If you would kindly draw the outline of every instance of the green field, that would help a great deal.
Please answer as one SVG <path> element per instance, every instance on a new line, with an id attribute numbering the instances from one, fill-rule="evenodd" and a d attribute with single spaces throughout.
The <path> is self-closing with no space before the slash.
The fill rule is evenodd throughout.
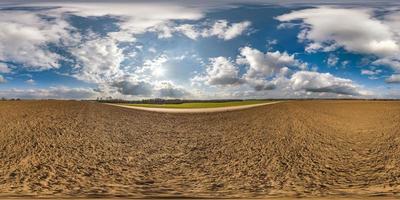
<path id="1" fill-rule="evenodd" d="M 172 104 L 126 104 L 129 106 L 147 107 L 154 108 L 186 108 L 184 109 L 191 108 L 213 108 L 222 107 L 237 106 L 248 105 L 264 103 L 271 102 L 271 101 L 256 100 L 250 101 L 242 101 L 222 102 L 202 102 L 192 103 Z"/>

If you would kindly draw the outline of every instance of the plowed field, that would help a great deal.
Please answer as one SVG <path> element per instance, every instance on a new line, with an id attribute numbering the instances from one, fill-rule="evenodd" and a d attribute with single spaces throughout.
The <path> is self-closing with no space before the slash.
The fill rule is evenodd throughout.
<path id="1" fill-rule="evenodd" d="M 400 102 L 358 101 L 291 101 L 236 111 L 216 113 L 188 114 L 155 113 L 89 102 L 67 101 L 24 101 L 4 102 L 0 103 L 0 196 L 79 197 L 202 197 L 219 198 L 223 197 L 322 196 L 396 196 L 400 190 Z"/>

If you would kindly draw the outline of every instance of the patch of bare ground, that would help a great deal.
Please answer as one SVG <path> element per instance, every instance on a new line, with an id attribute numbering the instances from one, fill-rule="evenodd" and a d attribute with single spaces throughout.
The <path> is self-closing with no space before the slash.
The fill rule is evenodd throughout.
<path id="1" fill-rule="evenodd" d="M 284 197 L 335 197 L 376 196 L 399 197 L 400 185 L 400 102 L 342 101 L 295 101 L 269 105 L 237 111 L 216 113 L 188 114 L 155 113 L 87 102 L 63 101 L 22 101 L 18 102 L 0 102 L 0 194 L 4 197 L 105 197 L 132 197 L 136 198 L 153 197 L 196 197 L 221 198 Z"/>

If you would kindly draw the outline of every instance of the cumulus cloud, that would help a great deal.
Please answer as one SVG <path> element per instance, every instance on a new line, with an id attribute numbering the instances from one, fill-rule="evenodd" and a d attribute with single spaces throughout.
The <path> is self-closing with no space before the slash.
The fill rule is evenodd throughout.
<path id="1" fill-rule="evenodd" d="M 381 65 L 386 66 L 390 66 L 394 71 L 399 72 L 400 72 L 400 59 L 399 59 L 395 57 L 385 57 L 376 60 L 372 62 L 372 64 L 377 66 Z"/>
<path id="2" fill-rule="evenodd" d="M 249 87 L 256 91 L 274 90 L 280 85 L 287 84 L 286 77 L 291 75 L 291 71 L 288 67 L 303 70 L 307 67 L 307 64 L 296 59 L 294 55 L 291 55 L 285 52 L 281 52 L 277 51 L 264 53 L 256 49 L 249 47 L 244 47 L 239 49 L 240 53 L 234 63 L 231 59 L 223 57 L 217 57 L 209 59 L 209 63 L 206 67 L 205 72 L 197 75 L 191 79 L 194 85 L 205 83 L 206 85 L 219 86 L 224 86 L 224 88 L 229 88 L 232 86 L 242 86 Z M 245 66 L 245 71 L 241 74 L 239 69 L 239 65 Z"/>
<path id="3" fill-rule="evenodd" d="M 376 15 L 376 10 L 372 9 L 342 8 L 338 7 L 320 7 L 295 11 L 276 17 L 280 22 L 289 22 L 297 20 L 302 20 L 301 27 L 302 30 L 298 36 L 301 41 L 307 42 L 306 51 L 311 52 L 320 51 L 331 51 L 342 48 L 350 52 L 376 56 L 376 60 L 371 62 L 372 65 L 381 66 L 390 66 L 396 73 L 400 72 L 400 61 L 398 58 L 400 54 L 400 12 L 396 10 L 390 10 L 380 15 Z M 364 71 L 364 74 L 370 72 Z"/>
<path id="4" fill-rule="evenodd" d="M 155 85 L 156 97 L 167 98 L 181 98 L 186 97 L 190 95 L 191 94 L 181 87 L 177 86 L 170 81 L 162 81 L 158 83 Z"/>
<path id="5" fill-rule="evenodd" d="M 121 33 L 138 34 L 146 32 L 148 28 L 164 23 L 170 20 L 196 20 L 202 18 L 204 15 L 205 8 L 201 8 L 190 6 L 184 4 L 161 2 L 136 2 L 116 1 L 111 3 L 102 1 L 98 2 L 85 1 L 81 2 L 54 2 L 27 3 L 23 5 L 28 6 L 42 6 L 57 7 L 57 10 L 62 13 L 72 13 L 84 17 L 90 17 L 109 16 L 118 17 L 120 20 L 120 25 Z"/>
<path id="6" fill-rule="evenodd" d="M 209 85 L 232 85 L 237 84 L 240 82 L 239 73 L 239 68 L 233 64 L 230 60 L 224 57 L 218 57 L 214 58 L 210 58 L 210 63 L 207 67 L 205 71 L 205 74 L 196 76 L 191 81 L 204 82 Z"/>
<path id="7" fill-rule="evenodd" d="M 249 47 L 245 47 L 240 49 L 240 55 L 237 59 L 237 64 L 243 64 L 248 66 L 248 70 L 244 76 L 245 79 L 264 78 L 269 77 L 278 72 L 281 68 L 289 66 L 293 66 L 304 67 L 303 63 L 295 59 L 294 55 L 290 55 L 285 52 L 282 53 L 278 51 L 272 52 L 268 52 L 264 53 L 256 49 Z"/>
<path id="8" fill-rule="evenodd" d="M 128 80 L 130 79 L 126 80 L 120 81 L 115 82 L 112 86 L 116 87 L 120 93 L 124 95 L 143 96 L 151 96 L 153 92 L 152 88 L 154 87 L 149 83 L 144 81 L 134 80 Z"/>
<path id="9" fill-rule="evenodd" d="M 364 75 L 377 75 L 383 72 L 381 71 L 383 70 L 378 69 L 374 70 L 370 70 L 364 69 L 365 70 L 361 70 L 361 74 Z"/>
<path id="10" fill-rule="evenodd" d="M 203 17 L 204 9 L 202 8 L 198 8 L 176 3 L 156 2 L 125 2 L 117 1 L 112 3 L 108 2 L 49 2 L 39 4 L 42 6 L 59 6 L 58 10 L 63 13 L 69 12 L 79 16 L 88 17 L 111 16 L 116 17 L 120 20 L 119 25 L 120 31 L 109 34 L 111 37 L 122 42 L 130 41 L 134 41 L 135 36 L 146 32 L 150 29 L 173 20 L 197 20 Z"/>
<path id="11" fill-rule="evenodd" d="M 163 54 L 159 56 L 158 56 L 153 59 L 146 59 L 141 67 L 138 68 L 135 72 L 135 74 L 140 75 L 145 78 L 158 78 L 163 76 L 165 72 L 165 64 L 169 59 L 167 55 Z"/>
<path id="12" fill-rule="evenodd" d="M 299 71 L 294 73 L 290 79 L 291 87 L 295 90 L 304 90 L 308 92 L 327 93 L 332 93 L 346 95 L 353 95 L 357 96 L 360 95 L 365 94 L 353 81 L 349 79 L 339 78 L 334 76 L 329 73 L 322 73 L 307 71 Z"/>
<path id="13" fill-rule="evenodd" d="M 327 62 L 328 66 L 334 66 L 338 63 L 339 59 L 336 55 L 332 54 L 329 54 L 329 56 L 326 62 Z"/>
<path id="14" fill-rule="evenodd" d="M 394 74 L 392 75 L 385 80 L 387 83 L 400 83 L 400 74 Z"/>
<path id="15" fill-rule="evenodd" d="M 121 42 L 135 42 L 135 34 L 141 34 L 149 30 L 149 28 L 175 20 L 196 20 L 203 17 L 204 10 L 194 7 L 189 7 L 185 4 L 160 2 L 156 3 L 134 2 L 115 2 L 111 3 L 105 2 L 34 2 L 30 3 L 22 2 L 16 6 L 24 6 L 19 9 L 2 10 L 0 17 L 0 26 L 4 28 L 0 29 L 0 61 L 9 62 L 16 65 L 20 64 L 33 70 L 46 70 L 60 67 L 60 60 L 64 59 L 77 64 L 72 69 L 65 73 L 85 82 L 96 84 L 103 91 L 109 91 L 118 79 L 124 86 L 132 89 L 134 83 L 124 84 L 124 76 L 133 74 L 120 65 L 128 57 L 124 55 L 124 49 L 120 46 Z M 82 36 L 66 19 L 72 15 L 86 17 L 111 17 L 117 20 L 118 31 L 106 33 L 106 37 L 91 34 Z M 73 58 L 64 58 L 62 54 L 54 50 L 56 46 L 61 48 Z M 9 73 L 11 69 L 3 64 L 0 67 L 0 73 Z M 161 73 L 158 69 L 153 70 L 154 75 Z M 37 7 L 45 8 L 47 9 L 32 9 Z M 121 91 L 126 93 L 126 89 Z"/>
<path id="16" fill-rule="evenodd" d="M 299 39 L 306 40 L 310 42 L 305 50 L 311 52 L 319 50 L 331 51 L 336 49 L 342 47 L 351 52 L 363 53 L 384 56 L 393 55 L 399 51 L 399 46 L 397 42 L 394 38 L 394 35 L 388 26 L 379 20 L 373 17 L 373 11 L 366 9 L 353 9 L 330 7 L 321 7 L 315 8 L 294 11 L 277 17 L 279 21 L 285 22 L 297 20 L 301 20 L 304 22 L 303 27 L 303 31 L 299 35 Z"/>
<path id="17" fill-rule="evenodd" d="M 68 32 L 71 28 L 67 22 L 60 16 L 54 16 L 47 13 L 39 13 L 24 11 L 6 11 L 2 10 L 0 13 L 0 26 L 2 27 L 0 30 L 0 60 L 15 63 L 21 64 L 28 68 L 35 70 L 44 70 L 59 67 L 59 62 L 61 56 L 51 51 L 46 46 L 51 43 L 70 42 L 74 40 L 74 35 Z M 46 15 L 51 19 L 43 19 Z"/>
<path id="18" fill-rule="evenodd" d="M 96 38 L 92 40 L 89 40 L 76 47 L 70 49 L 71 54 L 75 57 L 77 61 L 77 65 L 75 67 L 75 71 L 73 75 L 77 78 L 84 81 L 94 83 L 109 83 L 120 77 L 123 74 L 120 68 L 120 64 L 124 59 L 123 50 L 119 48 L 117 42 L 111 38 L 107 37 L 103 38 Z"/>
<path id="19" fill-rule="evenodd" d="M 99 88 L 100 93 L 110 93 L 114 92 L 129 97 L 154 97 L 181 98 L 191 95 L 187 90 L 171 81 L 166 81 L 165 66 L 169 58 L 161 51 L 153 51 L 154 58 L 138 55 L 139 59 L 144 59 L 127 66 L 123 66 L 134 57 L 123 51 L 127 41 L 128 43 L 146 48 L 143 44 L 133 44 L 136 35 L 151 31 L 156 31 L 160 37 L 168 38 L 176 34 L 181 34 L 193 39 L 213 37 L 223 40 L 230 40 L 247 33 L 251 26 L 250 21 L 245 21 L 233 23 L 226 20 L 206 21 L 195 25 L 194 20 L 203 19 L 206 7 L 188 6 L 184 3 L 170 3 L 118 2 L 114 3 L 98 2 L 45 2 L 41 1 L 31 4 L 21 3 L 25 6 L 48 6 L 52 9 L 22 11 L 25 9 L 3 10 L 0 16 L 0 24 L 2 28 L 0 32 L 0 63 L 8 63 L 12 65 L 0 65 L 0 73 L 9 73 L 20 64 L 33 70 L 55 69 L 60 67 L 60 60 L 67 59 L 75 64 L 72 69 L 67 69 L 65 73 Z M 292 55 L 285 52 L 275 51 L 262 52 L 250 47 L 244 47 L 235 61 L 222 57 L 212 58 L 202 74 L 197 77 L 208 85 L 249 87 L 257 91 L 271 90 L 280 87 L 289 87 L 291 72 L 287 73 L 290 67 L 295 67 L 302 70 L 306 69 L 306 64 L 298 60 Z M 109 17 L 118 20 L 116 32 L 110 32 L 103 36 L 78 34 L 80 30 L 76 30 L 63 18 L 71 15 L 75 15 L 83 17 Z M 13 90 L 17 96 L 25 91 L 27 96 L 49 98 L 59 98 L 63 95 L 70 97 L 82 96 L 84 98 L 98 94 L 91 89 L 79 88 L 51 88 L 49 89 L 21 90 Z M 353 44 L 347 44 L 348 40 L 338 32 L 332 35 L 333 40 L 324 40 L 313 36 L 312 31 L 314 27 L 313 20 L 303 30 L 301 38 L 310 42 L 308 50 L 319 49 L 333 49 L 339 46 L 346 47 Z M 391 64 L 396 61 L 395 56 L 391 56 L 386 47 L 390 42 L 382 39 L 362 49 L 379 55 L 381 59 L 388 59 Z M 63 53 L 58 52 L 59 48 L 72 58 L 63 58 Z M 309 84 L 297 89 L 310 91 Z M 360 50 L 353 46 L 347 50 L 355 51 Z M 341 88 L 334 84 L 330 88 Z M 239 70 L 244 65 L 246 71 Z M 0 82 L 6 80 L 1 75 Z M 317 93 L 318 89 L 313 89 L 313 93 Z M 361 9 L 360 12 L 369 13 Z M 338 40 L 342 42 L 333 42 Z"/>
<path id="20" fill-rule="evenodd" d="M 11 71 L 12 70 L 8 67 L 9 66 L 4 63 L 0 63 L 0 73 L 10 73 Z"/>
<path id="21" fill-rule="evenodd" d="M 14 89 L 0 90 L 0 96 L 2 97 L 11 98 L 34 99 L 91 99 L 95 98 L 98 93 L 92 89 L 90 88 L 78 88 L 56 87 L 49 87 L 51 88 L 41 89 Z"/>
<path id="22" fill-rule="evenodd" d="M 277 73 L 284 67 L 290 67 L 295 66 L 302 69 L 306 68 L 306 63 L 304 63 L 296 59 L 295 59 L 294 55 L 290 55 L 285 52 L 274 51 L 276 52 L 268 52 L 264 53 L 256 49 L 249 47 L 245 47 L 240 49 L 240 54 L 236 61 L 239 64 L 247 66 L 247 70 L 243 76 L 243 80 L 252 85 L 257 90 L 264 90 L 274 89 L 274 86 L 269 83 L 266 79 L 273 77 Z"/>
<path id="23" fill-rule="evenodd" d="M 172 37 L 173 32 L 177 32 L 181 33 L 187 37 L 193 40 L 195 40 L 199 38 L 202 35 L 200 30 L 194 25 L 190 24 L 183 24 L 179 25 L 174 28 L 166 26 L 165 27 L 168 32 L 166 32 L 171 34 L 167 35 L 160 35 L 160 33 L 159 32 L 159 37 L 165 38 Z"/>
<path id="24" fill-rule="evenodd" d="M 284 52 L 277 51 L 264 53 L 256 49 L 249 47 L 244 47 L 239 49 L 240 53 L 237 57 L 235 62 L 228 58 L 222 57 L 211 58 L 209 64 L 207 65 L 204 73 L 195 76 L 192 80 L 192 85 L 197 85 L 197 83 L 205 83 L 206 85 L 219 86 L 224 86 L 225 89 L 231 89 L 234 85 L 237 89 L 245 87 L 251 87 L 254 91 L 259 92 L 289 87 L 290 83 L 288 79 L 292 74 L 291 68 L 295 70 L 305 70 L 308 64 L 298 60 L 294 56 Z M 239 69 L 239 65 L 246 67 L 244 72 L 241 74 Z"/>
<path id="25" fill-rule="evenodd" d="M 214 23 L 212 27 L 209 29 L 203 30 L 202 35 L 203 37 L 212 36 L 217 36 L 217 37 L 225 40 L 229 40 L 234 38 L 242 34 L 245 30 L 249 28 L 251 24 L 249 21 L 245 21 L 237 23 L 232 23 L 230 26 L 227 20 L 219 20 L 218 21 Z"/>
<path id="26" fill-rule="evenodd" d="M 399 41 L 400 37 L 400 14 L 399 10 L 394 10 L 393 12 L 389 12 L 385 15 L 383 17 L 383 23 L 390 27 L 390 28 L 395 35 L 397 41 Z"/>
<path id="27" fill-rule="evenodd" d="M 29 79 L 24 82 L 31 85 L 32 85 L 36 84 L 35 80 L 31 79 Z"/>
<path id="28" fill-rule="evenodd" d="M 251 26 L 251 22 L 247 21 L 244 21 L 236 23 L 230 23 L 226 20 L 218 20 L 213 23 L 205 23 L 199 25 L 187 24 L 176 25 L 171 23 L 161 24 L 149 30 L 159 33 L 158 34 L 158 38 L 168 38 L 172 37 L 174 33 L 180 33 L 191 39 L 195 40 L 201 37 L 203 38 L 214 37 L 214 36 L 220 39 L 226 40 L 230 40 L 239 36 L 246 32 Z"/>
<path id="29" fill-rule="evenodd" d="M 121 94 L 129 96 L 140 97 L 144 97 L 167 98 L 181 98 L 186 97 L 191 94 L 183 88 L 174 84 L 173 82 L 169 81 L 160 81 L 151 83 L 149 82 L 137 80 L 131 77 L 124 80 L 115 82 L 112 86 L 116 88 Z"/>

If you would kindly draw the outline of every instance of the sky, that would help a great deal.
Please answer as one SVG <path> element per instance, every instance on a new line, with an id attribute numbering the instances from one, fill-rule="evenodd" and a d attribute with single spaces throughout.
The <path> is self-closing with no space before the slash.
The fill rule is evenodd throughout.
<path id="1" fill-rule="evenodd" d="M 131 100 L 153 98 L 206 99 L 302 98 L 400 98 L 400 5 L 395 1 L 278 1 L 249 0 L 195 1 L 48 1 L 6 0 L 0 2 L 0 97 L 31 99 L 92 99 L 108 97 Z"/>

